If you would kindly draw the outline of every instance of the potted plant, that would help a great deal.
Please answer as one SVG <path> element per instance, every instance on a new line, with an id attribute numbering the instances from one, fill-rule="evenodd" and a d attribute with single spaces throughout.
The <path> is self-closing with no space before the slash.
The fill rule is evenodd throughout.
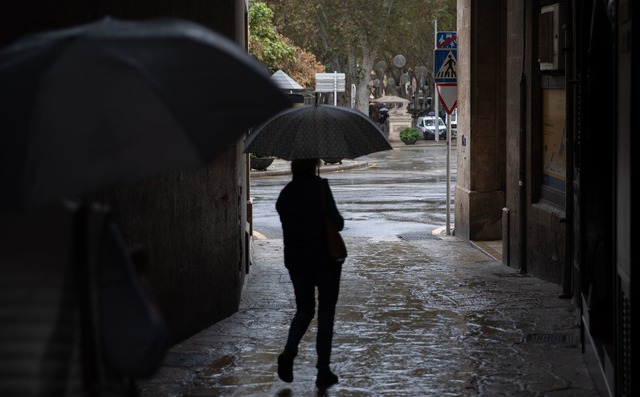
<path id="1" fill-rule="evenodd" d="M 265 156 L 255 153 L 250 153 L 250 168 L 255 170 L 262 171 L 266 170 L 273 162 L 274 158 L 269 156 Z"/>
<path id="2" fill-rule="evenodd" d="M 324 165 L 333 164 L 337 164 L 335 163 L 342 164 L 342 158 L 323 158 Z"/>
<path id="3" fill-rule="evenodd" d="M 416 127 L 408 127 L 400 131 L 399 138 L 406 144 L 414 144 L 418 141 L 417 140 L 421 138 L 419 131 Z"/>

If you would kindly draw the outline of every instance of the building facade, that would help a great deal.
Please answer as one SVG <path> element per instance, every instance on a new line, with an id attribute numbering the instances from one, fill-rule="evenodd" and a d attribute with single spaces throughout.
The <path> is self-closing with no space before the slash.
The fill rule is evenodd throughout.
<path id="1" fill-rule="evenodd" d="M 561 284 L 564 293 L 558 299 L 572 299 L 576 310 L 576 324 L 582 328 L 584 350 L 603 394 L 615 396 L 633 395 L 633 376 L 639 365 L 631 359 L 638 346 L 632 343 L 632 307 L 638 305 L 632 286 L 632 113 L 634 106 L 632 0 L 458 0 L 458 53 L 457 76 L 458 91 L 457 180 L 455 195 L 455 235 L 468 240 L 503 240 L 503 263 L 539 278 Z M 237 311 L 244 278 L 249 268 L 250 199 L 247 157 L 238 141 L 208 167 L 175 173 L 106 192 L 99 197 L 111 205 L 128 243 L 145 245 L 150 261 L 150 278 L 176 343 Z M 78 1 L 32 2 L 7 0 L 0 5 L 0 46 L 5 46 L 22 35 L 96 20 L 106 15 L 123 18 L 140 19 L 163 16 L 185 17 L 210 27 L 246 46 L 246 0 L 205 1 Z"/>
<path id="2" fill-rule="evenodd" d="M 604 395 L 627 396 L 634 392 L 632 375 L 639 366 L 631 359 L 637 348 L 632 344 L 631 308 L 637 305 L 637 297 L 632 294 L 632 197 L 631 193 L 633 88 L 632 61 L 633 38 L 632 27 L 633 8 L 630 0 L 580 0 L 488 1 L 458 0 L 458 140 L 455 234 L 467 240 L 503 240 L 503 263 L 530 275 L 562 285 L 563 292 L 559 299 L 572 299 L 576 310 L 576 323 L 583 331 L 584 353 L 591 364 L 592 374 Z"/>
<path id="3" fill-rule="evenodd" d="M 147 253 L 150 283 L 156 294 L 159 305 L 169 325 L 172 343 L 177 343 L 237 311 L 245 275 L 249 268 L 249 248 L 247 206 L 249 197 L 248 160 L 241 141 L 220 155 L 209 167 L 177 172 L 173 174 L 150 179 L 97 194 L 95 199 L 109 204 L 129 246 L 141 245 Z M 0 4 L 0 47 L 4 47 L 23 35 L 91 22 L 108 16 L 125 19 L 146 19 L 158 17 L 179 17 L 195 21 L 224 35 L 246 48 L 247 14 L 247 1 L 241 0 L 209 1 L 182 0 L 178 1 L 160 0 L 154 1 L 134 0 L 125 2 L 108 0 L 96 1 L 64 0 L 39 2 L 8 0 Z"/>

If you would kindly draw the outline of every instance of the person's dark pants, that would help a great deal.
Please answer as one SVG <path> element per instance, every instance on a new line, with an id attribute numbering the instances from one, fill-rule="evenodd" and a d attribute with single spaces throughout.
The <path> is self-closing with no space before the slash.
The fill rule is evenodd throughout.
<path id="1" fill-rule="evenodd" d="M 329 368 L 334 327 L 335 307 L 338 299 L 342 265 L 336 265 L 332 270 L 313 273 L 297 273 L 289 272 L 296 298 L 296 312 L 290 326 L 285 352 L 293 356 L 297 355 L 299 344 L 307 330 L 315 314 L 315 289 L 318 288 L 318 327 L 316 341 L 316 348 L 318 359 L 316 368 Z"/>

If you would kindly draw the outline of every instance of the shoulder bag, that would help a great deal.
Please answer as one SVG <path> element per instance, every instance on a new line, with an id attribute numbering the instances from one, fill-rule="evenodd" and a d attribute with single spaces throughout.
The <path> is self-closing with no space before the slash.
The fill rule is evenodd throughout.
<path id="1" fill-rule="evenodd" d="M 338 264 L 342 264 L 345 260 L 347 256 L 347 250 L 343 239 L 340 233 L 332 221 L 328 214 L 327 207 L 327 202 L 325 190 L 327 182 L 323 180 L 322 192 L 324 216 L 325 230 L 328 251 L 331 259 Z"/>

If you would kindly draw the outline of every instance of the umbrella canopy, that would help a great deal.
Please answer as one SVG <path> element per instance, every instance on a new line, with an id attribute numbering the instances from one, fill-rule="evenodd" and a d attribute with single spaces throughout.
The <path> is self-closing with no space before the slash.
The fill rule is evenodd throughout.
<path id="1" fill-rule="evenodd" d="M 410 103 L 411 101 L 407 99 L 396 96 L 382 96 L 384 97 L 377 98 L 373 100 L 372 101 L 372 102 L 383 103 Z"/>
<path id="2" fill-rule="evenodd" d="M 271 78 L 281 89 L 286 90 L 301 90 L 304 88 L 288 75 L 281 70 L 277 70 L 271 77 Z"/>
<path id="3" fill-rule="evenodd" d="M 204 165 L 241 138 L 251 127 L 290 105 L 290 101 L 273 82 L 265 68 L 233 42 L 198 24 L 178 19 L 128 21 L 107 18 L 93 23 L 26 37 L 0 52 L 0 120 L 3 141 L 0 147 L 0 174 L 3 185 L 0 208 L 31 207 L 42 205 L 54 200 L 186 167 Z"/>
<path id="4" fill-rule="evenodd" d="M 316 104 L 296 107 L 281 112 L 253 130 L 245 142 L 245 152 L 251 152 L 263 155 L 273 156 L 288 160 L 311 158 L 341 158 L 351 159 L 371 153 L 392 149 L 386 137 L 378 126 L 366 115 L 358 111 L 343 107 Z"/>

